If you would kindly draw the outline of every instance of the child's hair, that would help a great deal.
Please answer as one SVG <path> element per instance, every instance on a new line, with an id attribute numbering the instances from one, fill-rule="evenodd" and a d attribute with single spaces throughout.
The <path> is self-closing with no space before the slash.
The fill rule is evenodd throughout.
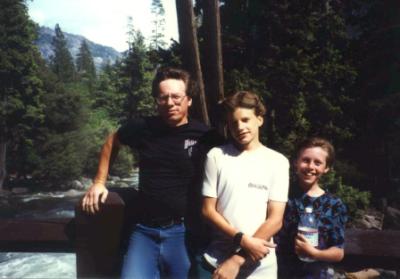
<path id="1" fill-rule="evenodd" d="M 327 152 L 327 156 L 326 161 L 327 167 L 331 168 L 333 165 L 335 158 L 335 151 L 333 145 L 327 140 L 323 138 L 317 137 L 312 137 L 303 141 L 297 146 L 296 153 L 296 158 L 298 157 L 300 152 L 306 148 L 319 147 L 326 151 Z"/>
<path id="2" fill-rule="evenodd" d="M 225 112 L 231 112 L 233 111 L 237 108 L 243 108 L 254 109 L 255 115 L 258 116 L 264 116 L 266 112 L 266 109 L 260 97 L 256 94 L 249 91 L 239 91 L 231 95 L 224 99 L 222 103 Z"/>

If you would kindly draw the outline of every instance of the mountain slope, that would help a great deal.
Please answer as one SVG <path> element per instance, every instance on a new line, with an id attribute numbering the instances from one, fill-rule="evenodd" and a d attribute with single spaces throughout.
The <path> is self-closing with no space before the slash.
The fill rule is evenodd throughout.
<path id="1" fill-rule="evenodd" d="M 122 57 L 122 54 L 111 47 L 101 45 L 93 42 L 80 35 L 76 35 L 65 32 L 63 32 L 66 39 L 68 48 L 70 52 L 74 59 L 76 59 L 82 40 L 86 40 L 90 50 L 92 54 L 96 69 L 100 69 L 102 65 L 108 63 L 113 64 L 118 59 Z M 38 31 L 38 40 L 37 38 L 36 43 L 43 57 L 47 61 L 49 61 L 51 56 L 54 54 L 51 43 L 52 39 L 55 34 L 54 30 L 50 28 L 41 26 Z"/>

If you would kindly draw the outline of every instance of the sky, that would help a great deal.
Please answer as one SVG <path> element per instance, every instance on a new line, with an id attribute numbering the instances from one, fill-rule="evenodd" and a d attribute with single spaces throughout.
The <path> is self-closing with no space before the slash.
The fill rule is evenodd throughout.
<path id="1" fill-rule="evenodd" d="M 58 23 L 62 31 L 83 36 L 93 42 L 112 47 L 119 51 L 125 51 L 128 47 L 127 42 L 128 20 L 128 16 L 132 17 L 134 28 L 141 31 L 145 37 L 150 37 L 152 27 L 151 0 L 45 0 L 27 0 L 30 18 L 40 25 L 52 28 Z M 178 35 L 175 0 L 161 0 L 165 10 L 165 41 L 169 44 L 171 38 L 178 41 Z"/>

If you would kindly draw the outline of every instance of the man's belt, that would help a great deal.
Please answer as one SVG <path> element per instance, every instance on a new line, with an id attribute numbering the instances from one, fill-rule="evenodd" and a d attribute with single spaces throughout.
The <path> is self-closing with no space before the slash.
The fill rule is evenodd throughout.
<path id="1" fill-rule="evenodd" d="M 139 221 L 139 223 L 145 226 L 155 228 L 166 228 L 171 227 L 175 225 L 181 224 L 184 222 L 184 218 L 182 217 L 164 217 L 160 218 L 143 218 L 143 219 Z"/>

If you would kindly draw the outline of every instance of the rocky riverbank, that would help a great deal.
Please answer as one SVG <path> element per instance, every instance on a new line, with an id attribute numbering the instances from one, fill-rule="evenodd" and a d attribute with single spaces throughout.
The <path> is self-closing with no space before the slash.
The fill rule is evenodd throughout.
<path id="1" fill-rule="evenodd" d="M 52 184 L 45 183 L 39 184 L 41 183 L 33 182 L 29 177 L 23 180 L 13 180 L 8 183 L 5 188 L 0 191 L 0 196 L 6 196 L 16 194 L 27 194 L 35 192 L 62 191 L 75 190 L 79 191 L 83 191 L 89 188 L 92 184 L 92 179 L 87 177 L 82 177 L 78 179 L 64 182 L 56 185 Z M 107 187 L 131 187 L 138 188 L 138 170 L 135 170 L 127 177 L 109 176 L 107 182 Z"/>

